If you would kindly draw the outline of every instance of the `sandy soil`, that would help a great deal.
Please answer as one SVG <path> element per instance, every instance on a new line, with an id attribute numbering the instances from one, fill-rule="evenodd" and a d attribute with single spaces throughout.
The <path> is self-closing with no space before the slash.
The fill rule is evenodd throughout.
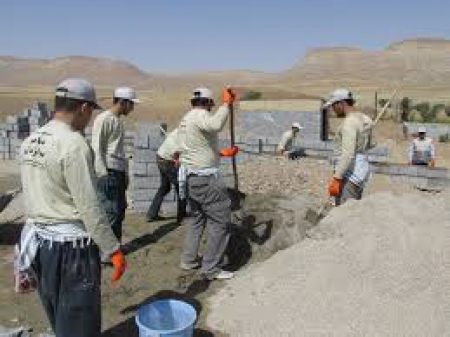
<path id="1" fill-rule="evenodd" d="M 180 253 L 184 236 L 184 227 L 176 225 L 173 219 L 150 224 L 145 222 L 142 216 L 130 213 L 126 218 L 124 228 L 125 249 L 129 263 L 129 269 L 118 286 L 112 287 L 109 281 L 112 268 L 104 267 L 103 292 L 103 326 L 105 330 L 104 336 L 137 336 L 133 315 L 139 306 L 156 298 L 167 297 L 182 298 L 193 304 L 199 312 L 199 320 L 194 336 L 224 336 L 206 327 L 205 318 L 209 310 L 205 302 L 224 285 L 219 282 L 208 283 L 198 279 L 195 273 L 182 272 L 178 267 Z M 304 158 L 295 162 L 273 157 L 268 157 L 249 162 L 239 167 L 241 190 L 249 195 L 289 195 L 303 193 L 316 196 L 323 201 L 326 197 L 326 184 L 331 174 L 327 162 Z M 12 290 L 12 251 L 20 231 L 20 222 L 0 226 L 0 321 L 0 325 L 12 326 L 25 325 L 31 326 L 38 332 L 46 331 L 49 326 L 36 294 L 17 295 Z M 261 261 L 269 257 L 277 249 L 267 250 L 263 254 L 251 253 L 253 245 L 246 238 L 236 237 L 236 244 L 233 249 L 239 249 L 239 256 L 244 257 L 233 268 L 241 268 Z M 367 189 L 367 193 L 386 190 L 396 190 L 400 193 L 408 192 L 419 193 L 409 186 L 399 183 L 393 184 L 388 177 L 374 176 Z M 13 162 L 2 162 L 0 169 L 0 187 L 2 192 L 18 186 L 17 168 Z M 6 214 L 21 213 L 23 206 L 17 201 Z M 0 222 L 6 222 L 3 213 Z"/>

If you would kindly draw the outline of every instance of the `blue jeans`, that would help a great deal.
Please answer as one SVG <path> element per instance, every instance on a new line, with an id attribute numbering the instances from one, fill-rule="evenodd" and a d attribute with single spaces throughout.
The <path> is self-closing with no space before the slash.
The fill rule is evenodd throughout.
<path id="1" fill-rule="evenodd" d="M 126 196 L 126 173 L 124 172 L 112 170 L 108 170 L 108 174 L 99 178 L 98 179 L 98 190 L 100 194 L 100 199 L 105 210 L 116 238 L 121 242 L 122 234 L 122 224 L 125 217 L 125 212 L 127 207 Z"/>
<path id="2" fill-rule="evenodd" d="M 32 267 L 36 274 L 37 288 L 41 301 L 56 337 L 99 337 L 101 332 L 101 295 L 100 291 L 101 279 L 100 256 L 98 247 L 92 243 L 88 245 L 85 238 L 83 246 L 79 241 L 74 247 L 73 242 L 60 243 L 56 242 L 44 241 L 43 245 L 39 248 Z"/>

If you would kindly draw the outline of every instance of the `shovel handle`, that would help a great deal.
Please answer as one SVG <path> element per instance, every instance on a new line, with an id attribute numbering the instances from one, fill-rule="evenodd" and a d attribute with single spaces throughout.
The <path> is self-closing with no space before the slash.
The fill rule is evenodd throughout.
<path id="1" fill-rule="evenodd" d="M 234 118 L 234 104 L 229 104 L 230 114 L 230 137 L 231 147 L 235 147 L 235 139 Z M 235 191 L 238 191 L 239 187 L 237 169 L 236 160 L 235 156 L 232 156 L 232 167 L 234 179 L 234 187 Z M 230 93 L 231 92 L 231 88 L 229 85 L 227 89 Z"/>

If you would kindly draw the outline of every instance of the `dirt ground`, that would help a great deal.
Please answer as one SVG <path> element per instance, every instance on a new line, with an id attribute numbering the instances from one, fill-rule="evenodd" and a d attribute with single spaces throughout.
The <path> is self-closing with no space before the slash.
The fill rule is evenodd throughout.
<path id="1" fill-rule="evenodd" d="M 124 247 L 130 267 L 118 285 L 113 287 L 109 281 L 112 268 L 104 266 L 102 289 L 104 336 L 138 336 L 134 320 L 135 311 L 143 304 L 155 299 L 168 297 L 184 299 L 195 306 L 199 315 L 199 320 L 196 326 L 195 336 L 224 336 L 209 329 L 205 324 L 205 316 L 208 311 L 204 301 L 224 285 L 219 281 L 211 283 L 198 279 L 195 273 L 181 271 L 178 266 L 184 237 L 184 227 L 176 224 L 173 217 L 161 222 L 147 223 L 142 215 L 128 213 L 124 226 Z M 274 157 L 265 157 L 239 166 L 241 190 L 247 194 L 290 195 L 297 193 L 304 193 L 316 196 L 320 200 L 326 200 L 326 185 L 330 175 L 330 169 L 326 161 L 306 158 L 294 162 Z M 0 316 L 0 325 L 13 327 L 21 325 L 30 326 L 37 332 L 45 332 L 49 326 L 36 293 L 21 295 L 15 294 L 12 289 L 13 281 L 12 268 L 13 246 L 17 241 L 21 229 L 20 220 L 13 223 L 0 225 Z M 394 182 L 387 176 L 375 175 L 367 187 L 366 194 L 387 190 L 399 193 L 421 193 L 402 182 Z M 393 155 L 398 157 L 398 163 L 407 141 L 401 140 L 401 131 L 387 122 L 377 132 L 378 139 L 392 140 Z M 18 166 L 13 162 L 1 162 L 0 167 L 0 193 L 19 186 Z M 249 266 L 269 256 L 252 254 L 250 243 L 242 240 L 236 243 L 243 260 L 234 269 Z M 439 147 L 439 153 L 445 154 L 438 162 L 448 167 L 450 150 L 447 145 Z M 2 213 L 0 224 L 15 219 L 11 216 L 5 217 Z M 20 213 L 22 206 L 18 203 L 14 213 Z"/>

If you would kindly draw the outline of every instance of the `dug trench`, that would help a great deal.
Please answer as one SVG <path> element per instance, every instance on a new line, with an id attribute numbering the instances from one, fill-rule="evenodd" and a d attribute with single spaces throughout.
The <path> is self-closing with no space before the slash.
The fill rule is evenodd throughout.
<path id="1" fill-rule="evenodd" d="M 209 282 L 200 278 L 196 272 L 184 272 L 179 267 L 179 260 L 184 240 L 187 218 L 182 225 L 177 225 L 173 217 L 159 222 L 147 223 L 142 215 L 129 213 L 124 224 L 124 248 L 128 262 L 128 270 L 118 284 L 113 286 L 109 280 L 113 268 L 104 266 L 102 284 L 103 336 L 139 336 L 134 317 L 139 307 L 155 299 L 170 298 L 182 299 L 190 303 L 196 308 L 198 315 L 194 336 L 213 336 L 220 337 L 225 335 L 210 330 L 206 325 L 205 318 L 209 309 L 205 305 L 207 299 L 225 285 L 226 281 Z M 318 198 L 310 195 L 283 196 L 258 194 L 246 195 L 230 191 L 233 213 L 230 227 L 231 235 L 226 254 L 226 269 L 238 273 L 266 260 L 278 251 L 286 248 L 302 240 L 311 224 L 305 219 L 307 208 L 316 209 L 320 207 Z M 35 333 L 48 331 L 48 323 L 36 293 L 24 294 L 13 293 L 12 258 L 13 247 L 20 233 L 20 223 L 1 226 L 0 245 L 2 256 L 0 267 L 0 301 L 2 305 L 0 312 L 0 325 L 14 327 L 21 325 L 32 327 Z"/>

